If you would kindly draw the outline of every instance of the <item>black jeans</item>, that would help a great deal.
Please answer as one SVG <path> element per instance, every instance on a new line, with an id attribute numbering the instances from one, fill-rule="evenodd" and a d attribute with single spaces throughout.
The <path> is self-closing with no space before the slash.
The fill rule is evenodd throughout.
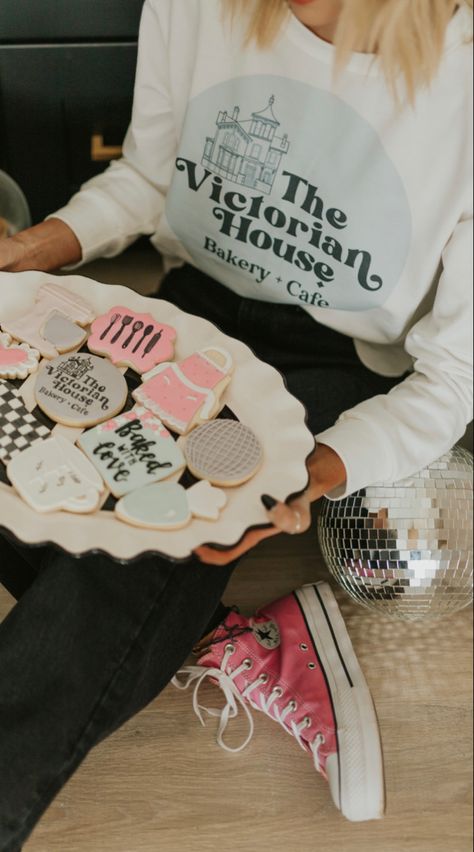
<path id="1" fill-rule="evenodd" d="M 224 568 L 202 564 L 194 559 L 179 565 L 152 557 L 126 567 L 100 555 L 78 560 L 53 549 L 23 549 L 0 537 L 0 579 L 19 600 L 0 627 L 0 852 L 16 852 L 44 811 L 90 749 L 155 698 L 172 677 L 206 629 L 218 623 L 222 614 L 219 602 L 235 565 Z M 341 411 L 372 395 L 386 392 L 397 382 L 375 375 L 360 364 L 350 339 L 316 324 L 302 309 L 242 299 L 189 266 L 169 273 L 158 295 L 192 313 L 203 315 L 227 333 L 245 341 L 259 356 L 284 372 L 289 389 L 307 405 L 310 428 L 316 432 L 332 424 Z"/>

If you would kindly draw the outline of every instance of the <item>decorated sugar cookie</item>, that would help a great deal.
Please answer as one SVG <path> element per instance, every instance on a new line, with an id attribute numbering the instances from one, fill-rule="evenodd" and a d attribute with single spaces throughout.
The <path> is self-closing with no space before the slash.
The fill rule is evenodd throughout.
<path id="1" fill-rule="evenodd" d="M 87 331 L 69 319 L 55 312 L 47 321 L 44 326 L 43 335 L 46 340 L 53 344 L 57 351 L 61 354 L 79 348 L 87 338 Z"/>
<path id="2" fill-rule="evenodd" d="M 106 421 L 121 411 L 125 404 L 128 392 L 127 384 L 121 372 L 107 360 L 85 353 L 63 355 L 47 363 L 40 369 L 36 383 L 35 395 L 38 406 L 53 420 L 68 426 L 83 428 Z"/>
<path id="3" fill-rule="evenodd" d="M 183 443 L 184 451 L 189 469 L 197 478 L 208 480 L 215 485 L 232 487 L 239 485 L 251 478 L 261 466 L 263 459 L 263 448 L 258 438 L 250 428 L 241 423 L 232 420 L 222 419 L 205 424 L 192 431 Z"/>
<path id="4" fill-rule="evenodd" d="M 170 530 L 182 528 L 188 524 L 193 516 L 208 520 L 217 520 L 221 509 L 226 505 L 226 495 L 220 489 L 216 489 L 207 482 L 200 482 L 186 490 L 178 483 L 160 483 L 147 486 L 125 496 L 116 504 L 115 511 L 118 518 L 131 525 L 158 530 Z"/>
<path id="5" fill-rule="evenodd" d="M 116 306 L 93 322 L 88 343 L 89 350 L 97 354 L 107 355 L 115 365 L 130 367 L 140 374 L 147 372 L 161 362 L 168 361 L 173 357 L 176 332 L 173 328 L 157 321 L 149 314 L 141 314 L 122 306 Z"/>
<path id="6" fill-rule="evenodd" d="M 120 497 L 143 486 L 165 479 L 185 467 L 185 459 L 175 441 L 163 424 L 149 412 L 144 409 L 135 409 L 106 422 L 84 433 L 78 441 L 78 445 L 86 454 L 105 480 L 113 496 Z"/>
<path id="7" fill-rule="evenodd" d="M 180 434 L 185 434 L 199 424 L 216 416 L 220 407 L 220 398 L 231 378 L 232 364 L 232 357 L 226 350 L 216 347 L 209 347 L 193 354 L 179 362 L 162 364 L 143 377 L 146 381 L 131 394 L 135 399 L 161 419 L 167 426 Z"/>
<path id="8" fill-rule="evenodd" d="M 50 435 L 50 430 L 45 426 L 32 414 L 27 409 L 20 393 L 10 382 L 0 380 L 0 460 L 5 464 L 21 452 L 37 442 L 42 441 Z"/>
<path id="9" fill-rule="evenodd" d="M 38 512 L 43 513 L 58 511 L 65 511 L 75 513 L 91 513 L 99 507 L 101 495 L 104 490 L 104 483 L 95 469 L 84 455 L 69 441 L 60 436 L 54 436 L 29 448 L 10 461 L 7 467 L 7 474 L 14 487 L 25 502 Z"/>
<path id="10" fill-rule="evenodd" d="M 0 379 L 24 379 L 31 373 L 37 370 L 40 356 L 38 351 L 32 348 L 27 344 L 13 344 L 10 335 L 0 332 Z"/>
<path id="11" fill-rule="evenodd" d="M 93 320 L 94 314 L 90 306 L 79 297 L 61 285 L 51 283 L 43 285 L 38 291 L 34 308 L 28 313 L 14 320 L 2 323 L 2 329 L 16 339 L 26 343 L 38 350 L 44 358 L 54 358 L 58 355 L 60 350 L 44 335 L 45 328 L 52 317 L 59 315 L 81 326 L 85 326 Z"/>

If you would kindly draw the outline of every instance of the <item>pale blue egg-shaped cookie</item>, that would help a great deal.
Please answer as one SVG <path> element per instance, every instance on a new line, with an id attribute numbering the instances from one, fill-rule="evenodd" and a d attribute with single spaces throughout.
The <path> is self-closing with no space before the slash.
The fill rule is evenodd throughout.
<path id="1" fill-rule="evenodd" d="M 158 530 L 172 530 L 186 526 L 191 519 L 191 513 L 185 489 L 177 483 L 155 483 L 143 487 L 127 495 L 118 501 L 115 507 L 115 513 L 119 519 L 134 526 Z"/>

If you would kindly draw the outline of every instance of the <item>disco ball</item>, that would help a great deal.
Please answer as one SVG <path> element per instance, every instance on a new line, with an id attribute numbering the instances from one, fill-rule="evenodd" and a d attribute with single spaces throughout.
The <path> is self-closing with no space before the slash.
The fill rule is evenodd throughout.
<path id="1" fill-rule="evenodd" d="M 411 477 L 394 483 L 377 483 L 338 501 L 324 500 L 318 520 L 319 541 L 324 558 L 333 576 L 358 603 L 387 616 L 412 621 L 438 618 L 468 606 L 472 600 L 472 524 L 473 492 L 472 481 L 473 457 L 469 451 L 456 445 L 451 451 Z"/>

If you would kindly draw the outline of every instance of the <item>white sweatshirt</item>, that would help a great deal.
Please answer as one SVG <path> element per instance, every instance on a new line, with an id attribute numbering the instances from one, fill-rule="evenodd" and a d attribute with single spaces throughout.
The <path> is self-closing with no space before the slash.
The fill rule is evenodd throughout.
<path id="1" fill-rule="evenodd" d="M 223 18 L 224 0 L 146 0 L 142 17 L 133 116 L 124 144 L 123 158 L 88 183 L 55 215 L 71 226 L 81 243 L 84 261 L 117 254 L 141 234 L 148 234 L 170 266 L 187 260 L 242 296 L 302 306 L 319 322 L 353 338 L 362 363 L 386 377 L 411 373 L 387 395 L 376 396 L 343 413 L 333 426 L 315 437 L 338 452 L 347 469 L 347 483 L 330 497 L 340 497 L 380 480 L 394 481 L 412 474 L 447 451 L 462 435 L 471 416 L 472 201 L 470 172 L 472 133 L 470 14 L 463 6 L 449 24 L 442 66 L 430 88 L 419 92 L 414 106 L 396 106 L 374 57 L 355 53 L 336 84 L 332 79 L 334 48 L 313 35 L 293 15 L 270 51 L 243 46 L 243 21 L 230 26 Z"/>

